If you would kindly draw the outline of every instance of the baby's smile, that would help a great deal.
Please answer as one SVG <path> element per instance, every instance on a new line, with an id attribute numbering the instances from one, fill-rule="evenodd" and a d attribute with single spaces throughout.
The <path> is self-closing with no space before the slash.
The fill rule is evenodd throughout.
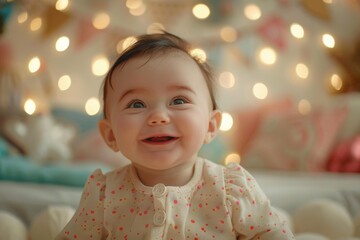
<path id="1" fill-rule="evenodd" d="M 178 137 L 170 136 L 152 136 L 154 137 L 150 137 L 143 140 L 143 142 L 149 143 L 152 144 L 164 144 L 172 142 L 178 139 Z"/>

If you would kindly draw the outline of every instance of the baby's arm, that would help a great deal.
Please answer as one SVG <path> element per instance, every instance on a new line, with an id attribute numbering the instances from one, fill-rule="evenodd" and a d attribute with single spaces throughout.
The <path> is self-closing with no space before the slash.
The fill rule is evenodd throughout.
<path id="1" fill-rule="evenodd" d="M 270 202 L 261 189 L 254 178 L 244 169 L 238 165 L 233 165 L 225 170 L 226 182 L 226 188 L 228 196 L 228 206 L 232 216 L 232 220 L 235 230 L 238 234 L 238 239 L 245 240 L 252 239 L 275 240 L 273 239 L 282 240 L 295 239 L 287 223 L 277 214 L 275 209 L 271 206 Z"/>
<path id="2" fill-rule="evenodd" d="M 83 191 L 79 206 L 73 217 L 65 227 L 59 234 L 56 238 L 56 240 L 71 240 L 90 239 L 97 240 L 106 239 L 106 232 L 103 226 L 103 213 L 104 211 L 103 206 L 105 187 L 105 178 L 100 170 L 95 170 L 89 177 Z"/>

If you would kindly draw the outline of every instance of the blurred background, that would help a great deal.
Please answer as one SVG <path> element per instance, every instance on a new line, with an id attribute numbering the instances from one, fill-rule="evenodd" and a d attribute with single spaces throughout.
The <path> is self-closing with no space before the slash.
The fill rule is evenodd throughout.
<path id="1" fill-rule="evenodd" d="M 360 90 L 360 6 L 359 0 L 203 0 L 76 0 L 44 0 L 40 1 L 22 0 L 2 0 L 1 5 L 1 33 L 0 37 L 1 65 L 0 75 L 1 83 L 1 93 L 0 104 L 3 118 L 10 113 L 24 113 L 28 115 L 36 115 L 52 112 L 57 109 L 69 109 L 93 119 L 88 121 L 96 121 L 101 114 L 100 87 L 106 72 L 122 50 L 134 41 L 139 34 L 158 32 L 162 29 L 178 35 L 194 44 L 193 52 L 208 61 L 215 68 L 220 109 L 224 111 L 221 129 L 228 142 L 210 153 L 222 162 L 225 155 L 233 151 L 237 160 L 255 146 L 265 146 L 260 142 L 255 144 L 253 140 L 274 143 L 274 139 L 265 139 L 263 135 L 274 136 L 281 140 L 275 150 L 283 143 L 287 147 L 291 142 L 295 151 L 307 149 L 306 155 L 313 151 L 310 145 L 321 149 L 326 145 L 327 153 L 339 142 L 357 134 L 358 110 L 351 99 L 358 98 Z M 283 138 L 278 137 L 284 135 L 284 128 L 288 131 Z M 265 155 L 272 154 L 268 148 Z M 84 128 L 84 120 L 79 127 Z"/>

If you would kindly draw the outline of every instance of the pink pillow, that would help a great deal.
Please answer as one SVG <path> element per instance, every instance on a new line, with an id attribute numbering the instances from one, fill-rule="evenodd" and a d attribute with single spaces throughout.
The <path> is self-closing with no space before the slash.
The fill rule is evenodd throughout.
<path id="1" fill-rule="evenodd" d="M 250 168 L 261 168 L 283 170 L 324 171 L 326 168 L 326 160 L 336 142 L 338 135 L 347 115 L 347 107 L 342 107 L 327 109 L 317 109 L 306 115 L 299 114 L 295 108 L 288 104 L 284 105 L 279 104 L 277 108 L 264 108 L 267 110 L 262 111 L 255 121 L 249 121 L 243 116 L 243 112 L 239 114 L 238 123 L 243 127 L 236 129 L 237 136 L 233 140 L 237 149 L 242 157 L 242 166 Z M 251 134 L 241 131 L 241 129 L 247 129 Z M 244 139 L 249 142 L 244 145 Z"/>

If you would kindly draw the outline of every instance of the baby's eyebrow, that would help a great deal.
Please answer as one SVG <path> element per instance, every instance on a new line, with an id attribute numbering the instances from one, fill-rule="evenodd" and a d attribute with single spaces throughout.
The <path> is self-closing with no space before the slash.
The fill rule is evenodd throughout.
<path id="1" fill-rule="evenodd" d="M 145 92 L 147 90 L 142 88 L 137 88 L 135 89 L 131 89 L 127 90 L 123 93 L 121 95 L 119 98 L 118 102 L 119 102 L 128 95 L 135 93 L 141 92 Z"/>
<path id="2" fill-rule="evenodd" d="M 176 91 L 181 90 L 188 91 L 194 94 L 195 94 L 195 91 L 189 87 L 188 86 L 180 85 L 174 85 L 176 86 L 171 86 L 167 89 L 172 90 L 178 90 Z"/>

